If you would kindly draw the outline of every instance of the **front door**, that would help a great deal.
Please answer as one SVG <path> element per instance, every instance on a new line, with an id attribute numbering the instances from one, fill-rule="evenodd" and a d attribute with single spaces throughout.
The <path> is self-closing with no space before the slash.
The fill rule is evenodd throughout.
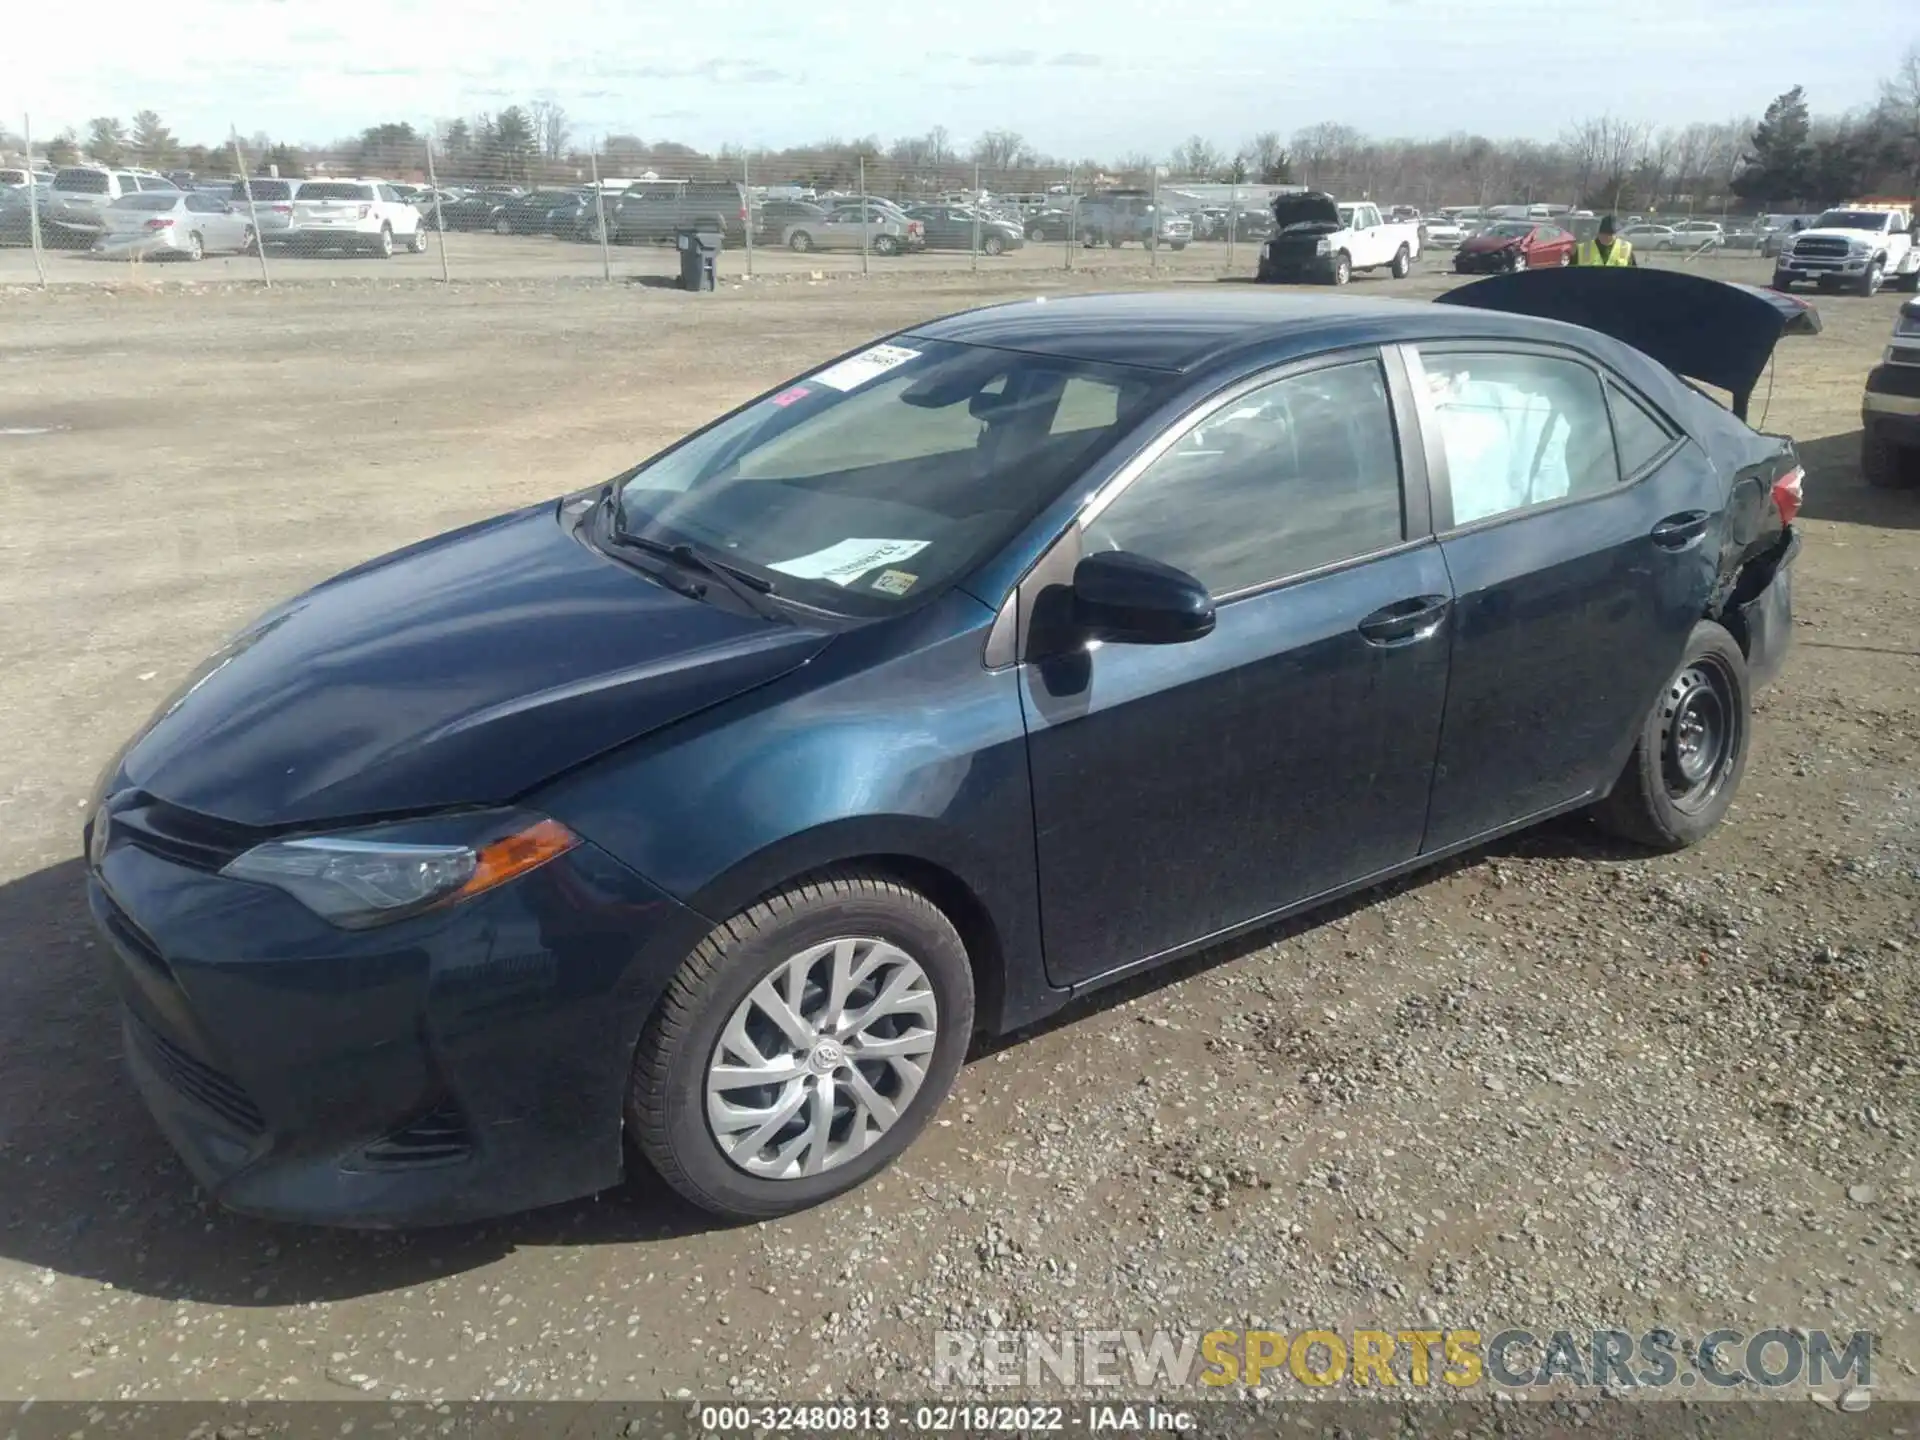
<path id="1" fill-rule="evenodd" d="M 1688 636 L 1703 613 L 1717 566 L 1713 535 L 1725 499 L 1711 466 L 1655 409 L 1566 352 L 1501 351 L 1470 346 L 1424 347 L 1409 363 L 1432 442 L 1427 459 L 1436 478 L 1434 520 L 1456 597 L 1449 690 L 1425 849 L 1446 848 L 1586 797 L 1614 780 L 1649 706 L 1678 663 Z"/>
<path id="2" fill-rule="evenodd" d="M 1047 967 L 1055 984 L 1071 984 L 1160 954 L 1413 858 L 1418 853 L 1446 689 L 1449 591 L 1437 545 L 1405 522 L 1396 423 L 1380 358 L 1371 354 L 1284 375 L 1219 401 L 1063 544 L 1141 552 L 1191 572 L 1216 596 L 1218 625 L 1206 638 L 1172 646 L 1072 645 L 1022 664 Z"/>

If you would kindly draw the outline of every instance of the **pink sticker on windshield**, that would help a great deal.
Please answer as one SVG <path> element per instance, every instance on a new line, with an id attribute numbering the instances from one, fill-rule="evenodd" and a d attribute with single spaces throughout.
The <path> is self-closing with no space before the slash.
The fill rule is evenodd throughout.
<path id="1" fill-rule="evenodd" d="M 772 397 L 771 402 L 777 406 L 788 406 L 804 398 L 811 393 L 808 387 L 801 385 L 797 385 L 779 393 Z"/>

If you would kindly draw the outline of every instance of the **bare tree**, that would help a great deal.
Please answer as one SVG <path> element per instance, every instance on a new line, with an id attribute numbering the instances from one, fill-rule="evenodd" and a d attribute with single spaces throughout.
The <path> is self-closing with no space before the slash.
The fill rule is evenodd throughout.
<path id="1" fill-rule="evenodd" d="M 1213 180 L 1224 165 L 1225 157 L 1221 149 L 1201 135 L 1194 134 L 1174 150 L 1169 161 L 1172 172 L 1183 177 L 1202 180 Z"/>
<path id="2" fill-rule="evenodd" d="M 1282 137 L 1276 131 L 1264 131 L 1253 136 L 1244 149 L 1250 170 L 1257 176 L 1263 177 L 1284 167 L 1288 157 Z"/>
<path id="3" fill-rule="evenodd" d="M 1025 163 L 1031 153 L 1023 138 L 1017 132 L 996 129 L 985 132 L 976 141 L 973 147 L 973 158 L 984 167 L 993 170 L 1008 170 Z"/>
<path id="4" fill-rule="evenodd" d="M 1882 85 L 1877 117 L 1888 132 L 1895 158 L 1903 163 L 1910 198 L 1920 199 L 1920 42 L 1909 46 L 1892 75 Z"/>
<path id="5" fill-rule="evenodd" d="M 526 107 L 540 153 L 546 160 L 559 160 L 565 157 L 571 130 L 566 109 L 556 101 L 539 98 Z"/>

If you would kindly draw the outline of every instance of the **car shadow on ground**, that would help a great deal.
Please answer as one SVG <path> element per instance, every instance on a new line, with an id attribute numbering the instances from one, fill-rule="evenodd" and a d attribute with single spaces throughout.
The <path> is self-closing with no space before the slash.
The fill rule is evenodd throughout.
<path id="1" fill-rule="evenodd" d="M 598 1197 L 494 1222 L 411 1232 L 354 1232 L 258 1221 L 222 1210 L 194 1183 L 150 1118 L 122 1067 L 116 1001 L 85 902 L 82 865 L 72 858 L 0 886 L 0 1257 L 140 1294 L 223 1304 L 275 1306 L 395 1290 L 481 1267 L 521 1247 L 646 1242 L 717 1228 L 719 1222 L 685 1205 L 648 1172 Z"/>
<path id="2" fill-rule="evenodd" d="M 1920 465 L 1909 462 L 1904 484 L 1887 487 L 1868 486 L 1860 469 L 1862 432 L 1858 430 L 1808 441 L 1795 440 L 1805 473 L 1803 518 L 1887 529 L 1920 529 Z"/>
<path id="3" fill-rule="evenodd" d="M 645 1243 L 723 1228 L 725 1224 L 686 1205 L 641 1165 L 623 1186 L 595 1197 L 491 1222 L 407 1232 L 346 1231 L 260 1221 L 222 1210 L 191 1178 L 154 1125 L 123 1069 L 117 1008 L 102 949 L 86 910 L 82 864 L 71 858 L 0 886 L 0 1257 L 153 1297 L 242 1306 L 278 1306 L 393 1291 L 479 1268 L 523 1247 Z M 1585 822 L 1563 820 L 1269 926 L 1091 994 L 1037 1025 L 976 1047 L 975 1060 L 1366 908 L 1398 889 L 1428 884 L 1495 854 L 1618 856 Z"/>

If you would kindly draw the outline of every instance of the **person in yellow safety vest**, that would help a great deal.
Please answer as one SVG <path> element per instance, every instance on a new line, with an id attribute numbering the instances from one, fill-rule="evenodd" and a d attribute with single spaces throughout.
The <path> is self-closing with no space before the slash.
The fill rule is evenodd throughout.
<path id="1" fill-rule="evenodd" d="M 1615 267 L 1637 267 L 1631 243 L 1615 236 L 1615 223 L 1613 215 L 1602 217 L 1595 240 L 1583 242 L 1577 247 L 1575 263 L 1582 266 Z"/>

